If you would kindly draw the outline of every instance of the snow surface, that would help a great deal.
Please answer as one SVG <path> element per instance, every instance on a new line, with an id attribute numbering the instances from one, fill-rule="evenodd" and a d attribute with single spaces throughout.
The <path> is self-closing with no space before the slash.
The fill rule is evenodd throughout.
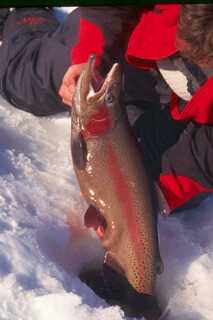
<path id="1" fill-rule="evenodd" d="M 0 320 L 108 320 L 115 320 L 126 319 L 118 306 L 111 307 L 98 297 L 84 284 L 78 279 L 78 272 L 87 265 L 98 264 L 102 261 L 103 253 L 94 234 L 83 227 L 82 220 L 86 205 L 80 195 L 78 186 L 74 174 L 70 154 L 70 120 L 68 114 L 44 118 L 38 118 L 12 107 L 0 97 L 0 260 Z M 168 218 L 160 218 L 159 225 L 161 244 L 161 252 L 165 266 L 165 272 L 158 277 L 157 288 L 157 294 L 162 306 L 168 310 L 165 320 L 213 320 L 213 200 L 209 196 L 197 210 L 189 210 Z"/>

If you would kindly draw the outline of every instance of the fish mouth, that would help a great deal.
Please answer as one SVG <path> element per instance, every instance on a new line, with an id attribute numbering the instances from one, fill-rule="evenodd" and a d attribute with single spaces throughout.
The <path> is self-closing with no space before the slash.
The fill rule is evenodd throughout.
<path id="1" fill-rule="evenodd" d="M 120 67 L 118 63 L 114 63 L 112 67 L 108 73 L 106 77 L 99 90 L 95 91 L 93 83 L 95 82 L 93 81 L 91 76 L 90 87 L 91 88 L 92 86 L 92 90 L 89 91 L 87 97 L 87 102 L 90 103 L 92 103 L 100 101 L 100 102 L 104 101 L 104 98 L 109 91 L 113 89 L 112 88 L 119 85 L 120 83 Z M 93 66 L 91 65 L 92 68 L 94 68 L 94 64 Z"/>
<path id="2" fill-rule="evenodd" d="M 91 55 L 89 58 L 85 68 L 78 79 L 73 101 L 72 114 L 72 123 L 81 131 L 85 132 L 85 136 L 98 136 L 107 132 L 114 126 L 115 122 L 120 115 L 117 111 L 119 105 L 118 102 L 120 97 L 121 75 L 119 64 L 115 62 L 103 81 L 102 77 L 97 82 L 97 73 L 95 70 L 95 55 Z"/>
<path id="3" fill-rule="evenodd" d="M 79 79 L 78 84 L 79 88 L 80 96 L 78 100 L 83 103 L 77 104 L 83 106 L 81 105 L 87 106 L 99 101 L 103 100 L 105 95 L 110 89 L 111 88 L 117 84 L 120 83 L 120 68 L 118 63 L 114 63 L 103 82 L 101 81 L 97 81 L 95 74 L 95 61 L 96 57 L 93 53 L 93 55 L 90 55 L 86 66 Z"/>

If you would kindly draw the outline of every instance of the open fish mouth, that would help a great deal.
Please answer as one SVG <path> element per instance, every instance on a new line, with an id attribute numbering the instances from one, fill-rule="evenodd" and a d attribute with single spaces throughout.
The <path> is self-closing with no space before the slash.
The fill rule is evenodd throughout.
<path id="1" fill-rule="evenodd" d="M 102 83 L 96 79 L 95 72 L 95 59 L 96 59 L 95 55 L 91 55 L 89 58 L 88 63 L 80 81 L 82 89 L 83 88 L 85 88 L 85 93 L 84 91 L 86 101 L 91 104 L 95 101 L 100 100 L 111 87 L 116 85 L 120 80 L 120 67 L 118 63 L 114 63 L 112 67 L 107 75 L 105 79 Z"/>
<path id="2" fill-rule="evenodd" d="M 105 79 L 103 80 L 98 77 L 98 81 L 96 77 L 95 64 L 95 55 L 91 55 L 85 68 L 81 74 L 78 80 L 73 101 L 72 116 L 73 123 L 79 128 L 79 131 L 86 132 L 85 136 L 98 136 L 107 133 L 110 129 L 114 127 L 121 114 L 121 111 L 119 107 L 119 103 L 121 88 L 121 76 L 120 67 L 118 63 L 113 64 Z"/>
<path id="3" fill-rule="evenodd" d="M 113 88 L 116 88 L 114 89 L 115 91 L 117 86 L 120 79 L 120 68 L 118 64 L 116 64 L 118 63 L 114 64 L 112 68 L 108 74 L 105 80 L 101 86 L 99 90 L 95 91 L 94 88 L 93 84 L 94 82 L 92 78 L 91 77 L 90 86 L 90 90 L 88 93 L 87 98 L 87 102 L 90 104 L 100 101 L 100 103 L 104 101 L 106 96 L 108 93 L 113 91 Z"/>

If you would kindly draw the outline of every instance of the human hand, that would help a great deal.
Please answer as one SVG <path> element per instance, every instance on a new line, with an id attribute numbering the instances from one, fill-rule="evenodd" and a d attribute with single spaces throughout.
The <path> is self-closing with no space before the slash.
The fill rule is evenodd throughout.
<path id="1" fill-rule="evenodd" d="M 72 101 L 76 86 L 77 81 L 81 73 L 84 69 L 86 65 L 86 63 L 81 63 L 79 64 L 71 65 L 66 72 L 62 81 L 62 82 L 61 86 L 59 90 L 59 94 L 61 97 L 63 102 L 71 107 L 72 107 Z"/>
<path id="2" fill-rule="evenodd" d="M 61 86 L 59 90 L 59 94 L 61 97 L 63 102 L 71 107 L 72 107 L 72 102 L 77 82 L 78 79 L 85 67 L 86 67 L 87 63 L 82 63 L 80 64 L 76 64 L 69 67 L 64 76 Z M 96 68 L 94 68 L 92 76 L 92 83 L 95 90 L 99 88 L 103 81 L 103 79 L 100 74 Z"/>

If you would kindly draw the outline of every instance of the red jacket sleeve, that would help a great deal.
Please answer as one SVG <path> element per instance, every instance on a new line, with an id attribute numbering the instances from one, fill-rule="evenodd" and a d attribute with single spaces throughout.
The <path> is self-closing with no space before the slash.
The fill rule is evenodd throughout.
<path id="1" fill-rule="evenodd" d="M 86 62 L 90 54 L 96 54 L 96 64 L 101 66 L 104 73 L 118 58 L 121 53 L 125 49 L 130 33 L 137 22 L 139 14 L 141 10 L 137 8 L 137 10 L 132 7 L 127 6 L 117 7 L 106 7 L 100 6 L 98 7 L 80 7 L 80 20 L 79 37 L 78 41 L 71 51 L 71 58 L 72 64 L 76 64 Z"/>

